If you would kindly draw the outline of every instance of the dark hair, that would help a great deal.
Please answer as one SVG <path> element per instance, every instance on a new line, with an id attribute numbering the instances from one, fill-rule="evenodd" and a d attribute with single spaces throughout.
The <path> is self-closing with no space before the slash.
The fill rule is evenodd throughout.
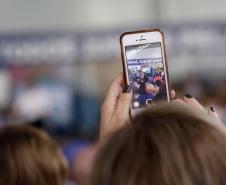
<path id="1" fill-rule="evenodd" d="M 90 181 L 90 185 L 226 185 L 226 179 L 225 175 L 226 167 L 226 140 L 225 127 L 221 130 L 212 124 L 214 124 L 210 117 L 206 114 L 198 113 L 188 108 L 175 105 L 163 105 L 144 112 L 134 118 L 131 123 L 118 131 L 102 146 L 97 154 Z"/>
<path id="2" fill-rule="evenodd" d="M 23 126 L 12 126 L 8 127 L 2 128 L 0 130 L 0 184 L 3 185 L 63 185 L 66 177 L 67 171 L 67 167 L 59 148 L 57 144 L 43 131 L 29 127 Z"/>

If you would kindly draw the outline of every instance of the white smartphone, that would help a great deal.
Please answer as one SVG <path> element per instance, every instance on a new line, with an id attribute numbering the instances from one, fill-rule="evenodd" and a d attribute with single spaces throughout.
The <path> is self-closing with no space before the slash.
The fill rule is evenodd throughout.
<path id="1" fill-rule="evenodd" d="M 162 101 L 170 101 L 170 91 L 168 71 L 166 55 L 164 40 L 164 34 L 158 28 L 153 30 L 146 30 L 130 32 L 123 33 L 120 38 L 121 51 L 122 59 L 123 63 L 124 75 L 127 85 L 131 86 L 133 93 L 133 97 L 130 112 L 131 116 L 132 116 L 149 106 L 157 102 Z"/>

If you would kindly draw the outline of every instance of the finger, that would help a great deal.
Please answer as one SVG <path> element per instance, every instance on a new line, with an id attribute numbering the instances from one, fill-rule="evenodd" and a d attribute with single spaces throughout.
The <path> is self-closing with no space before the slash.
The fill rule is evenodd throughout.
<path id="1" fill-rule="evenodd" d="M 118 75 L 111 84 L 109 88 L 108 89 L 105 99 L 101 107 L 101 130 L 103 130 L 107 125 L 105 124 L 109 123 L 112 117 L 116 107 L 118 100 L 118 99 L 120 95 L 122 90 L 122 85 L 124 84 L 124 80 L 123 75 L 122 73 Z"/>
<path id="2" fill-rule="evenodd" d="M 121 74 L 117 76 L 108 89 L 106 97 L 102 105 L 101 112 L 101 117 L 102 121 L 107 122 L 107 120 L 111 118 L 114 112 L 115 108 L 117 104 L 118 99 L 122 90 L 122 86 L 124 83 L 123 74 Z"/>
<path id="3" fill-rule="evenodd" d="M 103 138 L 109 135 L 123 126 L 129 118 L 129 112 L 132 95 L 131 91 L 124 89 L 123 90 L 124 93 L 120 93 L 120 95 L 117 101 L 117 104 L 115 109 L 111 117 L 109 119 L 109 115 L 106 116 L 108 116 L 108 120 L 106 121 L 101 121 L 100 137 Z M 127 87 L 129 87 L 128 85 Z"/>
<path id="4" fill-rule="evenodd" d="M 123 92 L 125 93 L 121 93 L 120 97 L 119 97 L 117 105 L 113 116 L 114 116 L 114 118 L 119 127 L 123 125 L 129 118 L 129 112 L 131 104 L 132 98 L 132 93 L 131 88 L 132 87 L 128 86 L 126 91 Z"/>
<path id="5" fill-rule="evenodd" d="M 190 105 L 191 108 L 195 108 L 202 111 L 205 111 L 204 107 L 194 98 L 189 94 L 185 94 L 184 99 L 185 102 L 189 105 Z"/>
<path id="6" fill-rule="evenodd" d="M 222 125 L 222 123 L 217 113 L 213 107 L 209 107 L 207 111 L 209 115 L 216 119 L 218 123 L 221 123 Z"/>
<path id="7" fill-rule="evenodd" d="M 187 104 L 184 100 L 178 98 L 174 98 L 174 100 L 173 98 L 171 102 L 174 103 Z"/>
<path id="8" fill-rule="evenodd" d="M 107 95 L 112 96 L 113 93 L 113 95 L 116 94 L 119 96 L 122 89 L 122 88 L 125 84 L 123 73 L 120 73 L 113 81 L 108 89 L 107 94 Z"/>

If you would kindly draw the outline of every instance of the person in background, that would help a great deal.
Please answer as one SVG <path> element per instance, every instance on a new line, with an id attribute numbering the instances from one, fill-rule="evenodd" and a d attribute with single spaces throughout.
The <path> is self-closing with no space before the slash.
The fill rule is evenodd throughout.
<path id="1" fill-rule="evenodd" d="M 102 117 L 100 133 L 100 147 L 95 161 L 90 179 L 90 185 L 187 185 L 226 185 L 225 171 L 226 169 L 226 129 L 218 117 L 212 106 L 207 111 L 190 95 L 186 94 L 183 100 L 176 99 L 170 104 L 157 105 L 139 114 L 131 120 L 127 117 L 131 98 L 131 93 L 121 93 L 120 78 L 118 78 L 110 88 L 109 92 L 112 96 L 107 96 L 102 108 Z M 115 91 L 111 91 L 114 86 Z"/>
<path id="2" fill-rule="evenodd" d="M 9 126 L 0 129 L 0 184 L 3 185 L 64 185 L 67 175 L 67 164 L 65 159 L 59 147 L 45 132 L 31 127 L 25 126 Z"/>

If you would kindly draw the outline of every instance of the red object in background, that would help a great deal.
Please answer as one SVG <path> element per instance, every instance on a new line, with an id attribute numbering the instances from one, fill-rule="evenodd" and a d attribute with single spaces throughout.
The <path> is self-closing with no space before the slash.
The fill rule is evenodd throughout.
<path id="1" fill-rule="evenodd" d="M 162 77 L 161 76 L 157 76 L 153 79 L 155 79 L 155 81 L 161 81 L 162 79 Z"/>

